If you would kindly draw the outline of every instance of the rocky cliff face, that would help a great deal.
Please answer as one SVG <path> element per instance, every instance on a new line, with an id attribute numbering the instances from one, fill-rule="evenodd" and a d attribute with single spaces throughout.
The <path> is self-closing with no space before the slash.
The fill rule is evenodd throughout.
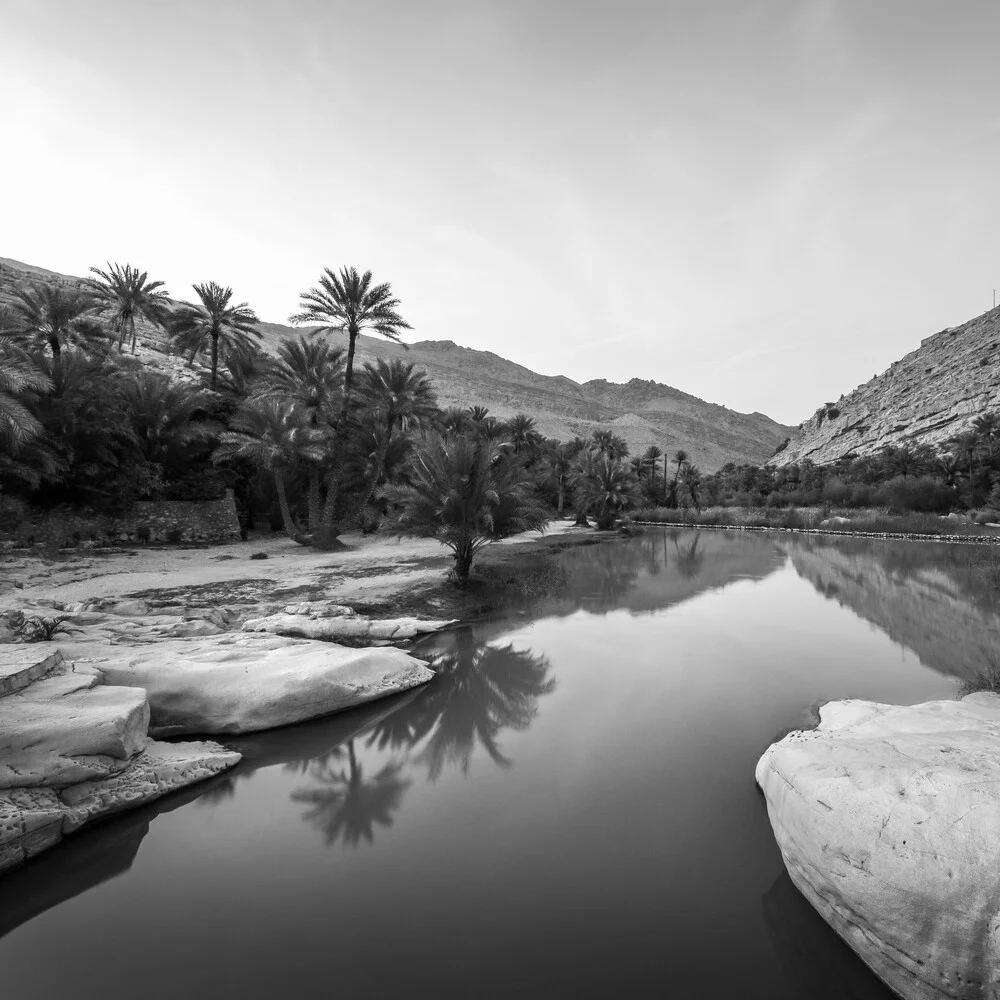
<path id="1" fill-rule="evenodd" d="M 950 328 L 923 339 L 921 346 L 836 402 L 827 402 L 802 426 L 785 449 L 773 457 L 768 464 L 783 465 L 808 459 L 818 464 L 830 463 L 848 454 L 861 456 L 874 453 L 889 445 L 937 444 L 968 428 L 977 416 L 1000 407 L 1000 306 L 960 326 Z"/>
<path id="2" fill-rule="evenodd" d="M 589 435 L 598 428 L 610 428 L 625 439 L 635 455 L 654 443 L 668 454 L 682 447 L 703 471 L 713 471 L 729 461 L 761 463 L 794 431 L 760 413 L 742 414 L 653 381 L 634 379 L 624 385 L 595 380 L 580 384 L 564 376 L 543 376 L 493 353 L 462 347 L 451 341 L 421 341 L 406 348 L 372 337 L 361 337 L 358 345 L 359 361 L 400 356 L 428 371 L 442 407 L 482 405 L 503 420 L 521 411 L 533 417 L 541 434 L 562 440 Z M 14 287 L 35 281 L 54 280 L 77 286 L 82 280 L 0 257 L 0 308 L 10 299 Z M 183 378 L 192 376 L 180 359 L 166 357 L 163 335 L 140 324 L 140 356 L 149 364 Z M 263 323 L 264 346 L 272 350 L 281 338 L 303 332 L 281 324 Z"/>

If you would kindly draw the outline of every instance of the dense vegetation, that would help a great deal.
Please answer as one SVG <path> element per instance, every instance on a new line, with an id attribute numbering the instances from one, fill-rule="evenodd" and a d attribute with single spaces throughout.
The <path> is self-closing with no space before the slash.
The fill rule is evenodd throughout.
<path id="1" fill-rule="evenodd" d="M 573 511 L 579 523 L 612 528 L 621 515 L 638 509 L 783 508 L 821 505 L 926 512 L 1000 505 L 1000 419 L 986 414 L 936 453 L 927 447 L 890 447 L 877 457 L 852 458 L 824 467 L 805 462 L 780 468 L 730 465 L 704 476 L 682 450 L 667 456 L 654 446 L 632 457 L 625 441 L 608 429 L 566 443 L 540 437 L 529 415 L 500 421 L 482 407 L 440 409 L 427 375 L 399 358 L 355 364 L 357 337 L 365 331 L 396 342 L 408 327 L 390 287 L 353 268 L 325 269 L 316 286 L 304 292 L 292 321 L 308 328 L 264 350 L 257 315 L 229 289 L 211 281 L 194 285 L 195 303 L 172 301 L 162 284 L 130 265 L 113 264 L 76 289 L 57 282 L 22 288 L 0 313 L 0 527 L 9 531 L 36 509 L 119 511 L 142 499 L 214 499 L 232 487 L 247 530 L 263 518 L 301 543 L 330 548 L 347 525 L 438 537 L 455 552 L 455 579 L 465 582 L 474 554 L 484 544 Z M 135 357 L 139 329 L 161 353 Z"/>

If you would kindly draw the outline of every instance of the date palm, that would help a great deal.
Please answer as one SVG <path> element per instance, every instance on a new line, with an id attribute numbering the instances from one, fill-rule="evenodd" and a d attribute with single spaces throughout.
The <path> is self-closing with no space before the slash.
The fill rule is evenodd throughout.
<path id="1" fill-rule="evenodd" d="M 700 470 L 687 460 L 680 468 L 680 483 L 684 488 L 692 504 L 700 512 L 699 494 L 702 486 L 702 476 Z"/>
<path id="2" fill-rule="evenodd" d="M 551 481 L 555 487 L 557 495 L 557 516 L 561 518 L 564 512 L 566 492 L 568 488 L 574 465 L 574 460 L 580 451 L 573 442 L 560 443 L 551 449 L 546 457 L 546 462 Z"/>
<path id="3" fill-rule="evenodd" d="M 18 450 L 41 433 L 42 427 L 26 405 L 26 396 L 30 393 L 43 393 L 51 389 L 51 382 L 26 353 L 7 337 L 0 337 L 0 448 L 11 453 Z"/>
<path id="4" fill-rule="evenodd" d="M 131 353 L 136 354 L 136 318 L 142 318 L 158 326 L 164 326 L 169 312 L 169 298 L 162 281 L 149 281 L 148 272 L 141 272 L 130 264 L 121 265 L 108 262 L 106 271 L 93 266 L 89 270 L 98 276 L 98 280 L 90 279 L 88 285 L 98 303 L 101 312 L 109 316 L 112 329 L 118 334 L 118 349 L 122 352 L 126 336 L 130 338 Z"/>
<path id="5" fill-rule="evenodd" d="M 573 490 L 578 504 L 595 515 L 598 529 L 607 530 L 614 526 L 615 517 L 637 500 L 634 478 L 628 464 L 624 461 L 600 453 L 579 464 L 573 478 Z"/>
<path id="6" fill-rule="evenodd" d="M 673 456 L 673 461 L 676 463 L 673 481 L 669 487 L 669 497 L 667 490 L 667 481 L 666 472 L 664 477 L 665 487 L 664 498 L 667 506 L 677 508 L 677 488 L 679 480 L 681 466 L 690 458 L 684 449 L 677 449 Z"/>
<path id="7" fill-rule="evenodd" d="M 506 426 L 508 435 L 516 454 L 522 451 L 537 445 L 541 438 L 535 427 L 534 419 L 523 413 L 518 413 L 507 422 Z"/>
<path id="8" fill-rule="evenodd" d="M 412 459 L 409 483 L 397 492 L 404 509 L 398 523 L 399 534 L 436 538 L 454 552 L 454 566 L 451 576 L 458 586 L 467 586 L 473 557 L 486 544 L 524 531 L 544 528 L 550 516 L 546 508 L 534 495 L 534 484 L 520 464 L 512 461 L 505 447 L 488 438 L 446 437 L 431 433 Z"/>
<path id="9" fill-rule="evenodd" d="M 172 336 L 182 353 L 190 352 L 192 358 L 208 347 L 211 352 L 211 388 L 216 389 L 220 349 L 226 352 L 246 349 L 260 340 L 259 319 L 246 302 L 233 304 L 233 288 L 224 287 L 214 282 L 193 285 L 200 302 L 196 304 L 184 303 L 171 320 Z"/>
<path id="10" fill-rule="evenodd" d="M 955 456 L 967 463 L 969 480 L 971 490 L 975 469 L 975 461 L 979 454 L 982 447 L 982 442 L 979 434 L 974 429 L 954 435 L 946 441 L 946 445 L 950 448 Z"/>
<path id="11" fill-rule="evenodd" d="M 280 398 L 292 404 L 311 444 L 310 454 L 314 457 L 308 461 L 308 503 L 309 531 L 314 532 L 319 529 L 321 513 L 321 486 L 322 470 L 328 458 L 341 401 L 343 369 L 343 351 L 322 340 L 301 335 L 296 338 L 285 338 L 280 345 L 274 368 L 262 386 L 261 395 Z"/>
<path id="12" fill-rule="evenodd" d="M 401 342 L 401 332 L 411 327 L 398 313 L 399 300 L 392 296 L 390 283 L 373 284 L 371 270 L 361 274 L 353 267 L 343 267 L 338 274 L 328 268 L 324 269 L 317 286 L 301 294 L 300 310 L 290 318 L 291 323 L 318 325 L 314 333 L 346 332 L 348 343 L 340 411 L 331 446 L 332 467 L 328 480 L 320 528 L 314 535 L 313 543 L 325 548 L 332 547 L 339 532 L 336 525 L 337 506 L 344 465 L 343 457 L 354 384 L 354 364 L 357 340 L 362 331 L 369 331 L 394 342 Z"/>
<path id="13" fill-rule="evenodd" d="M 91 349 L 107 335 L 95 316 L 97 305 L 93 297 L 78 290 L 53 283 L 36 285 L 17 290 L 11 308 L 13 315 L 12 336 L 24 345 L 39 348 L 48 347 L 53 358 L 58 358 L 64 346 L 75 344 Z"/>
<path id="14" fill-rule="evenodd" d="M 655 445 L 650 445 L 643 454 L 642 460 L 649 484 L 651 487 L 655 479 L 656 463 L 663 454 L 660 448 Z"/>
<path id="15" fill-rule="evenodd" d="M 427 422 L 437 411 L 436 399 L 431 382 L 424 370 L 415 370 L 415 365 L 395 358 L 390 362 L 380 359 L 374 363 L 366 362 L 357 381 L 359 401 L 367 415 L 374 418 L 378 427 L 378 444 L 368 482 L 363 493 L 362 506 L 370 501 L 384 470 L 386 457 L 392 442 L 393 433 L 397 427 L 404 433 Z"/>
<path id="16" fill-rule="evenodd" d="M 218 444 L 211 457 L 216 464 L 244 460 L 270 473 L 273 478 L 286 534 L 297 541 L 299 532 L 289 506 L 284 476 L 286 471 L 294 467 L 298 459 L 317 460 L 323 450 L 300 434 L 300 422 L 294 404 L 273 397 L 250 399 L 240 409 L 230 423 L 230 429 L 221 433 Z"/>

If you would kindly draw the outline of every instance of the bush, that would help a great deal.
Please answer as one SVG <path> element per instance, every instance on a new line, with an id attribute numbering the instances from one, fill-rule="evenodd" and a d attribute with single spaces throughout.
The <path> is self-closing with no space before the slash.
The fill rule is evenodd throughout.
<path id="1" fill-rule="evenodd" d="M 181 542 L 183 537 L 181 529 L 174 527 L 167 530 L 165 537 L 167 542 L 171 544 L 176 544 Z"/>
<path id="2" fill-rule="evenodd" d="M 979 692 L 989 692 L 1000 694 L 1000 662 L 991 657 L 984 666 L 969 678 L 962 682 L 959 692 L 960 697 Z"/>
<path id="3" fill-rule="evenodd" d="M 908 477 L 898 476 L 881 485 L 877 490 L 875 497 L 877 504 L 888 507 L 892 513 L 917 512 L 946 512 L 954 506 L 955 494 L 940 480 L 930 476 Z"/>

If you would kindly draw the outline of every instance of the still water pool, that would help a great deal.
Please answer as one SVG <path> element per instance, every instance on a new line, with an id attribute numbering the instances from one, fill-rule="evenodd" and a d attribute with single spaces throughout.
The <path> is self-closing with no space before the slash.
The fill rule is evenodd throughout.
<path id="1" fill-rule="evenodd" d="M 529 613 L 445 632 L 416 647 L 439 673 L 430 686 L 360 711 L 235 741 L 245 759 L 235 772 L 83 833 L 0 880 L 0 996 L 12 1000 L 118 998 L 478 997 L 887 998 L 889 994 L 799 896 L 784 871 L 752 773 L 759 754 L 780 732 L 804 724 L 817 701 L 848 696 L 904 703 L 955 696 L 959 677 L 977 668 L 1000 641 L 1000 621 L 963 572 L 960 546 L 652 529 L 640 537 L 565 551 L 569 593 L 540 601 Z"/>

